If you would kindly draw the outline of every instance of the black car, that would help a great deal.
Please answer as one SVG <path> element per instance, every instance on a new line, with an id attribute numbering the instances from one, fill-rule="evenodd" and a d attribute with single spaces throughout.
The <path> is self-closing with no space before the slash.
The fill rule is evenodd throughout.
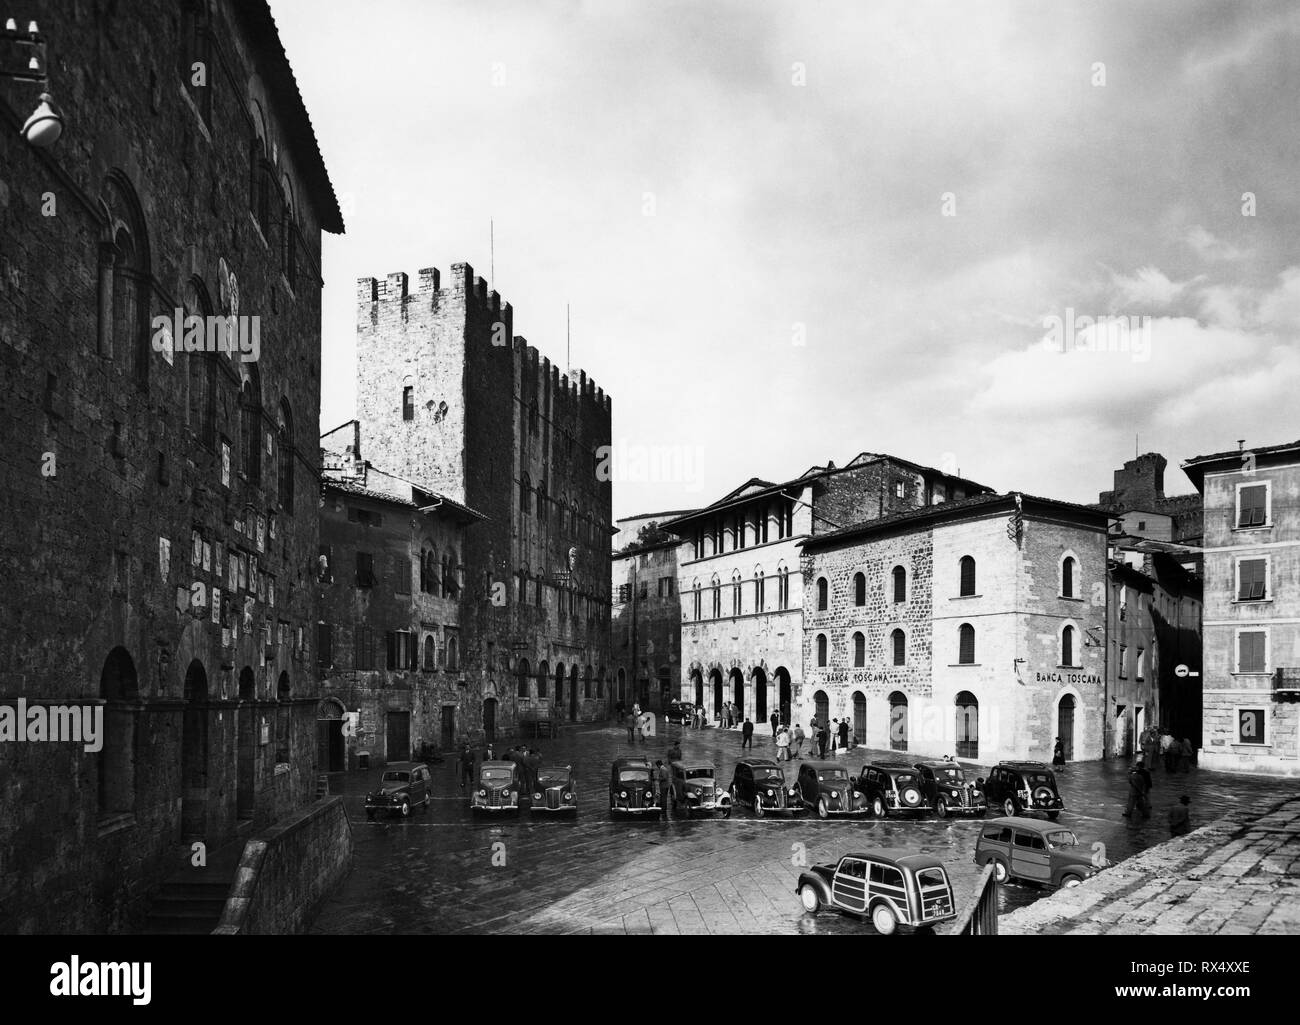
<path id="1" fill-rule="evenodd" d="M 535 814 L 542 813 L 577 814 L 577 797 L 575 776 L 571 765 L 551 765 L 540 767 L 537 772 L 537 781 L 531 804 L 531 811 Z"/>
<path id="2" fill-rule="evenodd" d="M 883 818 L 892 813 L 911 813 L 920 815 L 932 810 L 924 794 L 919 773 L 914 766 L 901 762 L 877 762 L 864 765 L 856 781 L 858 787 L 867 799 L 874 817 Z"/>
<path id="3" fill-rule="evenodd" d="M 665 721 L 681 724 L 690 722 L 695 710 L 693 705 L 673 699 L 662 714 Z"/>
<path id="4" fill-rule="evenodd" d="M 871 810 L 867 798 L 851 779 L 845 766 L 829 761 L 803 761 L 800 766 L 796 787 L 797 793 L 795 800 L 800 802 L 805 809 L 815 809 L 820 819 L 826 819 L 833 815 L 866 815 Z"/>
<path id="5" fill-rule="evenodd" d="M 786 811 L 793 813 L 805 810 L 795 787 L 785 778 L 782 768 L 773 760 L 766 758 L 744 758 L 736 763 L 730 789 L 733 804 L 751 805 L 756 817 L 763 817 L 767 812 Z"/>
<path id="6" fill-rule="evenodd" d="M 609 791 L 611 815 L 622 814 L 662 818 L 666 814 L 653 785 L 651 763 L 645 758 L 630 757 L 613 760 L 611 769 Z"/>
<path id="7" fill-rule="evenodd" d="M 938 817 L 943 818 L 952 815 L 970 815 L 983 818 L 988 811 L 988 801 L 982 790 L 973 781 L 966 778 L 964 770 L 958 763 L 950 761 L 930 761 L 915 763 L 924 794 Z"/>
<path id="8" fill-rule="evenodd" d="M 1003 761 L 994 766 L 982 787 L 990 804 L 1001 809 L 1005 816 L 1012 817 L 1035 811 L 1045 812 L 1050 819 L 1056 820 L 1065 806 L 1058 790 L 1054 774 L 1046 763 L 1026 761 Z"/>
<path id="9" fill-rule="evenodd" d="M 384 772 L 378 789 L 367 794 L 365 800 L 366 819 L 373 820 L 377 813 L 395 814 L 406 818 L 416 806 L 428 809 L 431 798 L 431 776 L 427 766 L 419 763 L 397 762 L 390 764 Z"/>

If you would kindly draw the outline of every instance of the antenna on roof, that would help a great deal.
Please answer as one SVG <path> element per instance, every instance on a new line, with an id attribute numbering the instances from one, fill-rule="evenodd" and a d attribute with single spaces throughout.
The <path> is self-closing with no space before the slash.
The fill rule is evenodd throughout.
<path id="1" fill-rule="evenodd" d="M 1244 443 L 1245 439 L 1238 439 L 1239 452 L 1244 450 Z"/>

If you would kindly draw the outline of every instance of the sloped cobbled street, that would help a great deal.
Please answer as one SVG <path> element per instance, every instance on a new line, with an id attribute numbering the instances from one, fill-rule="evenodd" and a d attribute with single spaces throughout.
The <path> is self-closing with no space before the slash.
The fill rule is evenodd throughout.
<path id="1" fill-rule="evenodd" d="M 524 809 L 515 820 L 473 820 L 451 760 L 434 767 L 435 800 L 408 820 L 366 821 L 363 795 L 379 778 L 380 770 L 334 775 L 330 789 L 344 795 L 357 849 L 352 872 L 342 889 L 323 907 L 313 933 L 361 933 L 872 934 L 871 926 L 833 912 L 805 915 L 794 892 L 800 856 L 809 864 L 833 860 L 851 849 L 900 848 L 939 856 L 949 870 L 959 910 L 972 899 L 979 873 L 972 859 L 980 820 L 829 820 L 809 816 L 753 818 L 747 809 L 737 809 L 729 820 L 615 821 L 609 817 L 607 783 L 611 759 L 634 751 L 661 759 L 672 739 L 680 736 L 685 757 L 712 759 L 724 787 L 741 752 L 739 730 L 684 730 L 660 723 L 660 735 L 630 746 L 621 727 L 595 725 L 567 728 L 559 738 L 526 741 L 550 760 L 574 764 L 581 810 L 574 821 L 534 818 Z M 1167 777 L 1161 768 L 1154 770 L 1153 816 L 1147 821 L 1124 819 L 1127 762 L 1073 763 L 1057 773 L 1067 809 L 1059 821 L 1076 832 L 1085 850 L 1100 841 L 1110 862 L 1119 862 L 1168 839 L 1167 811 L 1183 792 L 1191 795 L 1194 828 L 1233 812 L 1245 820 L 1276 807 L 1291 795 L 1281 782 L 1199 771 Z M 1030 906 L 1053 891 L 1013 883 L 1001 889 L 1001 915 Z M 855 773 L 867 760 L 909 756 L 860 748 L 840 757 Z M 756 730 L 753 755 L 774 757 L 775 750 L 765 724 Z M 1074 891 L 1082 901 L 1100 879 Z M 968 767 L 968 775 L 987 775 L 988 766 Z"/>

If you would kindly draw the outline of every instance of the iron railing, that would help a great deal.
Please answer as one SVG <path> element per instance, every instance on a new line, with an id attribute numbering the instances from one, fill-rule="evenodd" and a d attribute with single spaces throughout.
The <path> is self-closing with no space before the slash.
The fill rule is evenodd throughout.
<path id="1" fill-rule="evenodd" d="M 956 935 L 998 935 L 998 884 L 994 871 L 994 866 L 991 862 L 986 864 L 980 876 L 975 897 L 960 916 L 951 934 Z"/>

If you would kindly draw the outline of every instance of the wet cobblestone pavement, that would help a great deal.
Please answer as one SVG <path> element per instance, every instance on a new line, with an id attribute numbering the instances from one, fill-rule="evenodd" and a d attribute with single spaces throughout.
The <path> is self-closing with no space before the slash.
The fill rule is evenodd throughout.
<path id="1" fill-rule="evenodd" d="M 800 868 L 791 861 L 795 843 L 804 845 L 808 864 L 834 860 L 851 849 L 897 847 L 935 855 L 948 867 L 959 911 L 972 899 L 979 872 L 972 860 L 980 819 L 819 820 L 814 816 L 753 818 L 748 809 L 736 809 L 731 818 L 628 822 L 609 818 L 607 783 L 611 759 L 634 751 L 661 759 L 673 737 L 681 737 L 684 756 L 712 759 L 724 787 L 742 753 L 740 731 L 683 731 L 673 726 L 643 744 L 629 745 L 624 728 L 574 727 L 558 738 L 527 741 L 550 760 L 574 764 L 581 810 L 575 821 L 532 817 L 526 808 L 515 820 L 473 820 L 452 762 L 433 767 L 436 795 L 429 808 L 403 820 L 365 820 L 363 794 L 379 779 L 380 769 L 331 776 L 331 792 L 345 795 L 356 847 L 353 871 L 340 891 L 325 904 L 312 929 L 316 933 L 654 933 L 873 934 L 871 925 L 830 911 L 808 917 L 793 892 Z M 1067 807 L 1059 822 L 1073 829 L 1086 849 L 1099 840 L 1109 861 L 1118 862 L 1167 839 L 1167 811 L 1183 792 L 1191 795 L 1194 829 L 1233 811 L 1248 813 L 1293 795 L 1293 788 L 1280 781 L 1199 771 L 1169 776 L 1155 768 L 1150 821 L 1120 817 L 1127 799 L 1127 762 L 1069 764 L 1056 775 Z M 999 909 L 1004 915 L 1053 892 L 1031 884 L 1002 886 Z M 910 756 L 861 748 L 839 758 L 856 773 L 867 760 Z M 765 726 L 754 738 L 754 756 L 776 756 Z M 504 843 L 505 866 L 492 866 L 495 843 Z M 988 766 L 968 767 L 968 775 L 987 775 Z"/>

